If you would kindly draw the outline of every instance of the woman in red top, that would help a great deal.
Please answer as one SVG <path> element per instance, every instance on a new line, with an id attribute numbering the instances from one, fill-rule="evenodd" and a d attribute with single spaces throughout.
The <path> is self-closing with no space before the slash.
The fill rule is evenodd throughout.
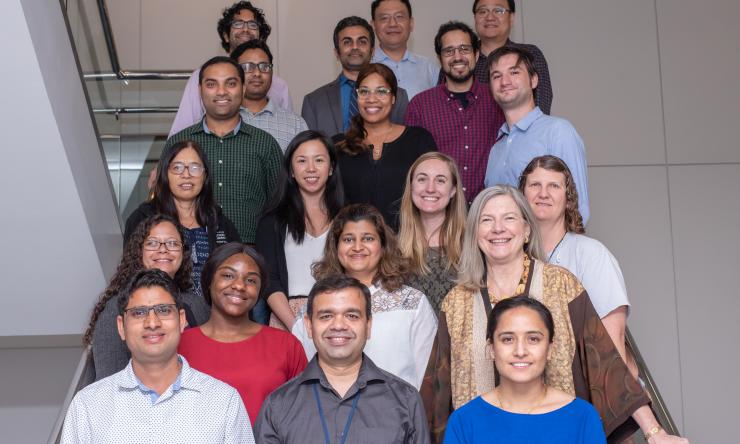
<path id="1" fill-rule="evenodd" d="M 290 333 L 256 323 L 249 318 L 249 312 L 255 304 L 266 285 L 267 272 L 263 258 L 252 248 L 243 244 L 234 242 L 219 247 L 210 255 L 203 268 L 201 281 L 204 297 L 211 306 L 210 319 L 200 327 L 189 329 L 182 336 L 178 351 L 192 367 L 231 385 L 240 393 L 252 423 L 256 419 L 263 401 L 273 390 L 302 372 L 307 363 L 306 356 L 299 341 Z"/>

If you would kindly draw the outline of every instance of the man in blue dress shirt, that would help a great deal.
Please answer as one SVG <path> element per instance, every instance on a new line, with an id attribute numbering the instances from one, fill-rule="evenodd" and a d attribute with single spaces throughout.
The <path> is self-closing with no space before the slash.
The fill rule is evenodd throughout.
<path id="1" fill-rule="evenodd" d="M 490 153 L 484 182 L 486 187 L 498 184 L 506 184 L 517 186 L 520 174 L 526 165 L 535 157 L 548 154 L 561 158 L 568 166 L 573 176 L 578 195 L 579 208 L 585 225 L 589 217 L 587 165 L 584 143 L 572 125 L 567 120 L 546 115 L 535 105 L 534 92 L 538 85 L 538 76 L 529 53 L 520 48 L 504 46 L 494 51 L 489 57 L 489 71 L 491 75 L 491 89 L 494 99 L 503 111 L 506 121 L 499 131 L 497 140 Z"/>

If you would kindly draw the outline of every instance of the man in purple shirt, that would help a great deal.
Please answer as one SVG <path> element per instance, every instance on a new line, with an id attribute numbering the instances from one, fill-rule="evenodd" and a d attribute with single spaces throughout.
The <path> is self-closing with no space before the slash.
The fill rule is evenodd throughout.
<path id="1" fill-rule="evenodd" d="M 253 5 L 248 1 L 239 1 L 224 10 L 222 16 L 217 25 L 217 31 L 221 39 L 221 45 L 226 52 L 230 53 L 241 44 L 253 39 L 267 40 L 272 28 L 266 21 L 263 11 Z M 198 80 L 199 76 L 199 70 L 195 70 L 186 84 L 181 102 L 170 131 L 170 136 L 200 121 L 205 113 L 200 96 Z M 273 74 L 272 85 L 267 95 L 273 103 L 286 110 L 293 112 L 293 108 L 286 81 Z"/>
<path id="2" fill-rule="evenodd" d="M 469 205 L 483 187 L 486 165 L 490 150 L 496 140 L 497 131 L 505 121 L 502 111 L 494 101 L 487 86 L 479 83 L 474 77 L 474 69 L 479 53 L 480 41 L 469 26 L 461 22 L 452 21 L 441 25 L 435 39 L 435 47 L 446 82 L 416 95 L 409 104 L 405 121 L 406 125 L 423 127 L 432 133 L 439 150 L 455 159 L 462 177 L 463 190 Z"/>

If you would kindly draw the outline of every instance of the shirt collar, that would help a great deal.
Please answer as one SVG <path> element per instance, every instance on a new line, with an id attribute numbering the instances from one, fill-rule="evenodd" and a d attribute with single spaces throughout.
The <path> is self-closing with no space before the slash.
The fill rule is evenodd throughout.
<path id="1" fill-rule="evenodd" d="M 358 378 L 356 382 L 359 389 L 364 388 L 370 381 L 378 381 L 385 382 L 387 377 L 363 352 L 362 357 L 362 362 L 359 373 Z M 297 378 L 300 384 L 317 381 L 327 388 L 331 387 L 323 371 L 319 365 L 317 355 L 314 356 L 302 373 Z"/>
<path id="2" fill-rule="evenodd" d="M 473 76 L 473 82 L 470 88 L 466 93 L 469 96 L 473 96 L 477 98 L 480 94 L 480 89 L 482 86 Z M 451 98 L 452 98 L 455 93 L 451 92 L 447 87 L 446 81 L 440 85 L 445 96 Z"/>
<path id="3" fill-rule="evenodd" d="M 354 87 L 355 85 L 355 81 L 348 78 L 342 73 L 339 75 L 340 85 L 348 85 Z"/>
<path id="4" fill-rule="evenodd" d="M 522 131 L 527 131 L 532 124 L 540 117 L 544 114 L 537 105 L 535 108 L 530 111 L 527 115 L 513 125 Z"/>
<path id="5" fill-rule="evenodd" d="M 374 62 L 382 62 L 386 60 L 392 60 L 382 49 L 379 45 L 375 50 L 374 57 Z M 413 63 L 417 63 L 418 59 L 416 55 L 412 53 L 407 49 L 402 57 L 401 61 L 408 61 Z"/>
<path id="6" fill-rule="evenodd" d="M 182 356 L 178 354 L 178 359 L 182 365 L 177 378 L 171 386 L 173 393 L 183 388 L 200 391 L 202 387 L 201 382 L 195 376 L 192 369 L 186 359 Z M 130 361 L 124 369 L 116 374 L 117 381 L 116 382 L 119 387 L 126 389 L 135 389 L 140 388 L 143 392 L 150 389 L 143 385 L 134 373 L 132 365 L 132 360 L 128 360 Z"/>
<path id="7" fill-rule="evenodd" d="M 242 107 L 239 110 L 249 116 L 258 116 L 264 114 L 276 115 L 276 108 L 272 101 L 268 99 L 267 103 L 263 109 L 253 114 L 249 109 Z"/>
<path id="8" fill-rule="evenodd" d="M 210 135 L 212 134 L 206 123 L 206 119 L 205 115 L 202 119 L 202 129 L 205 133 Z M 233 135 L 237 135 L 239 133 L 242 126 L 241 124 L 242 122 L 241 117 L 238 122 L 233 131 Z"/>

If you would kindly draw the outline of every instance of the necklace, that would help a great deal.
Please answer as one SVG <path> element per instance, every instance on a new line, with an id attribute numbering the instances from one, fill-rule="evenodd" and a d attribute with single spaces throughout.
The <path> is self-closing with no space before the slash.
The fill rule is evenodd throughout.
<path id="1" fill-rule="evenodd" d="M 383 135 L 382 140 L 379 144 L 375 143 L 368 143 L 371 148 L 372 146 L 373 160 L 379 160 L 381 156 L 384 146 L 388 138 L 394 129 L 394 125 L 392 123 L 390 127 Z M 368 142 L 372 139 L 368 136 L 367 138 Z M 379 140 L 374 138 L 373 138 L 375 140 Z"/>
<path id="2" fill-rule="evenodd" d="M 551 260 L 553 256 L 565 238 L 567 234 L 567 230 L 566 233 L 562 236 L 560 240 L 550 254 L 547 261 L 549 263 L 551 263 Z"/>
<path id="3" fill-rule="evenodd" d="M 524 293 L 529 275 L 529 271 L 531 259 L 525 253 L 523 263 L 523 270 L 522 275 L 513 295 L 518 295 Z M 487 283 L 488 287 L 487 290 L 490 290 L 490 299 L 493 304 L 497 303 L 506 298 L 504 297 L 497 297 L 494 293 L 492 286 Z M 486 281 L 489 279 L 486 276 Z"/>
<path id="4" fill-rule="evenodd" d="M 548 388 L 546 384 L 542 395 L 537 403 L 526 411 L 524 414 L 530 414 L 538 407 L 542 404 L 546 397 Z M 494 389 L 494 393 L 499 404 L 502 409 L 508 411 L 504 406 L 502 399 L 504 399 L 499 393 L 499 389 Z M 515 413 L 517 412 L 512 412 Z"/>

